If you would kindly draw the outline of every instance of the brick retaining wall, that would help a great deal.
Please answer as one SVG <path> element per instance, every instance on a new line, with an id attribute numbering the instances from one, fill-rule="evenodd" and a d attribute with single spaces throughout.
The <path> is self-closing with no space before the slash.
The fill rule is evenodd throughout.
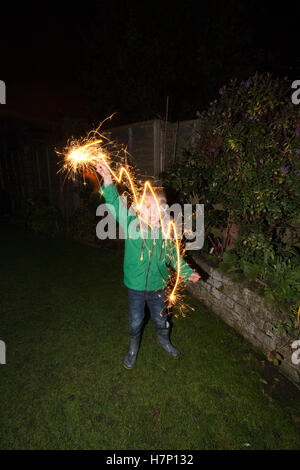
<path id="1" fill-rule="evenodd" d="M 276 331 L 272 331 L 271 324 L 281 321 L 281 314 L 276 309 L 274 304 L 268 302 L 262 297 L 250 290 L 241 283 L 232 281 L 231 279 L 218 269 L 207 264 L 199 254 L 191 255 L 199 267 L 208 274 L 207 280 L 201 280 L 196 284 L 189 283 L 187 287 L 188 291 L 194 296 L 200 300 L 216 314 L 222 318 L 225 322 L 236 330 L 256 347 L 266 354 L 273 350 L 279 352 L 284 358 L 279 366 L 279 370 L 295 384 L 300 390 L 300 365 L 293 364 L 291 357 L 292 352 L 290 347 L 295 339 L 287 336 L 281 337 Z"/>

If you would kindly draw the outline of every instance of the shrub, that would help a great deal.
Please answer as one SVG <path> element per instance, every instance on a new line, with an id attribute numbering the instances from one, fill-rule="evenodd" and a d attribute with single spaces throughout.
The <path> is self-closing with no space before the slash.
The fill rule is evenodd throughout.
<path id="1" fill-rule="evenodd" d="M 291 87 L 286 79 L 273 78 L 269 73 L 257 74 L 240 83 L 235 80 L 219 89 L 219 98 L 210 103 L 209 108 L 201 113 L 199 119 L 199 134 L 194 146 L 185 150 L 181 161 L 169 167 L 163 176 L 165 186 L 178 190 L 178 198 L 183 202 L 197 202 L 205 204 L 205 251 L 210 252 L 215 245 L 226 247 L 222 241 L 222 230 L 231 224 L 237 224 L 240 228 L 239 238 L 234 248 L 234 256 L 223 259 L 222 266 L 227 271 L 239 270 L 250 280 L 258 280 L 267 298 L 276 302 L 281 310 L 299 299 L 299 229 L 300 214 L 299 207 L 300 108 L 291 102 Z"/>
<path id="2" fill-rule="evenodd" d="M 54 236 L 61 232 L 63 225 L 63 219 L 60 210 L 55 206 L 45 202 L 39 201 L 34 200 L 29 198 L 25 203 L 24 213 L 25 225 L 31 230 L 37 233 L 51 235 L 49 236 Z"/>
<path id="3" fill-rule="evenodd" d="M 72 216 L 69 221 L 69 235 L 75 240 L 89 242 L 94 242 L 96 235 L 95 228 L 97 223 L 96 220 L 95 211 L 92 211 L 90 207 L 85 206 L 77 209 Z"/>

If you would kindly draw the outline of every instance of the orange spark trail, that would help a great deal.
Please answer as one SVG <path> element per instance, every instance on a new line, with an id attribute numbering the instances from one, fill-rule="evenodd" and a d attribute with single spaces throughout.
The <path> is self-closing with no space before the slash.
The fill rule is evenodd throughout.
<path id="1" fill-rule="evenodd" d="M 63 164 L 63 169 L 67 171 L 67 174 L 75 174 L 80 169 L 94 169 L 99 161 L 101 159 L 117 182 L 121 183 L 124 174 L 126 175 L 136 204 L 139 210 L 140 210 L 143 205 L 147 190 L 151 192 L 153 196 L 159 212 L 159 216 L 161 224 L 162 232 L 165 238 L 168 238 L 172 228 L 174 233 L 174 237 L 176 242 L 177 264 L 177 274 L 175 284 L 170 295 L 170 299 L 173 303 L 175 300 L 175 293 L 180 277 L 180 248 L 175 223 L 170 221 L 165 231 L 164 223 L 159 203 L 150 182 L 146 181 L 144 184 L 144 189 L 143 194 L 139 202 L 133 182 L 127 169 L 123 166 L 121 168 L 118 175 L 114 172 L 106 160 L 106 155 L 102 152 L 99 154 L 93 154 L 89 153 L 90 146 L 91 147 L 101 143 L 103 139 L 97 139 L 82 146 L 72 151 L 66 156 L 64 166 Z"/>

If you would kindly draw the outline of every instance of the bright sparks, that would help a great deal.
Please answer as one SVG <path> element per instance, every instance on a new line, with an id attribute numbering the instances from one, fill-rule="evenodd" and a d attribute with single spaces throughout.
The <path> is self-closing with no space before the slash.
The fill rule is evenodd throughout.
<path id="1" fill-rule="evenodd" d="M 145 181 L 143 189 L 142 196 L 138 198 L 138 192 L 133 181 L 133 178 L 125 166 L 120 166 L 118 175 L 112 168 L 112 165 L 115 161 L 115 157 L 119 158 L 121 153 L 127 151 L 117 147 L 114 143 L 110 141 L 103 135 L 99 134 L 98 129 L 91 134 L 101 137 L 90 141 L 90 134 L 82 145 L 77 142 L 72 143 L 67 150 L 60 171 L 65 173 L 66 177 L 75 180 L 78 173 L 83 173 L 87 171 L 91 171 L 95 173 L 100 184 L 96 170 L 97 164 L 102 160 L 114 179 L 119 183 L 126 178 L 137 208 L 140 210 L 144 203 L 144 199 L 149 191 L 152 195 L 158 208 L 162 232 L 164 238 L 170 238 L 173 231 L 176 249 L 177 259 L 177 273 L 175 283 L 169 297 L 170 302 L 174 303 L 176 299 L 175 293 L 180 279 L 180 243 L 177 234 L 175 223 L 171 221 L 166 225 L 164 222 L 160 206 L 154 189 L 149 181 Z"/>

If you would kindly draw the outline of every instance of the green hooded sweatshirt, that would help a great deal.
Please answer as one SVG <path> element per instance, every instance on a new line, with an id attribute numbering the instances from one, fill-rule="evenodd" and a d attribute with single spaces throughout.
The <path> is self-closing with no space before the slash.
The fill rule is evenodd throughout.
<path id="1" fill-rule="evenodd" d="M 124 231 L 125 241 L 124 272 L 124 283 L 128 288 L 136 290 L 145 290 L 149 291 L 162 289 L 166 287 L 169 277 L 169 273 L 167 265 L 171 265 L 177 271 L 177 258 L 176 247 L 173 239 L 163 239 L 161 228 L 158 231 L 155 238 L 151 237 L 151 228 L 146 229 L 140 226 L 139 219 L 137 215 L 129 210 L 120 197 L 115 185 L 112 183 L 107 186 L 102 185 L 99 192 L 104 197 L 109 209 Z M 180 261 L 181 276 L 187 280 L 194 271 L 181 256 Z"/>

